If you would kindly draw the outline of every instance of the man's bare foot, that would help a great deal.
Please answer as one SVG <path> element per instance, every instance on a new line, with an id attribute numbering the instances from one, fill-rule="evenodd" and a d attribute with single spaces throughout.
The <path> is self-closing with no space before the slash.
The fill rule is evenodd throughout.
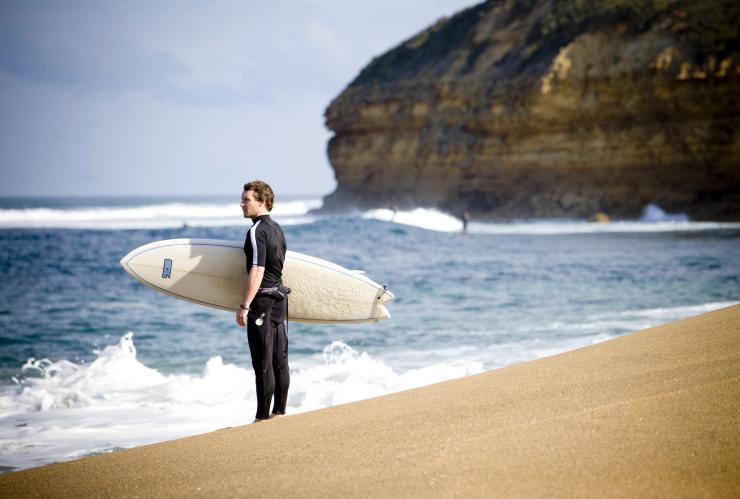
<path id="1" fill-rule="evenodd" d="M 273 419 L 282 417 L 286 414 L 280 414 L 272 413 L 269 419 Z"/>
<path id="2" fill-rule="evenodd" d="M 252 423 L 252 424 L 261 422 L 269 420 L 267 419 L 255 418 L 253 422 Z"/>

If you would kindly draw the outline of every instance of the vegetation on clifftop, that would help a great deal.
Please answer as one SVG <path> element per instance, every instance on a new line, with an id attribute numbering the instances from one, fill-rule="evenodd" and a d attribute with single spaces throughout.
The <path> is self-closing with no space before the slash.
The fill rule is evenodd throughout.
<path id="1" fill-rule="evenodd" d="M 506 6 L 507 18 L 501 20 L 505 25 L 531 17 L 535 22 L 522 25 L 529 31 L 522 33 L 524 42 L 511 51 L 495 68 L 503 71 L 504 78 L 514 78 L 523 71 L 536 69 L 539 65 L 548 63 L 560 48 L 582 34 L 606 26 L 622 26 L 626 35 L 635 35 L 650 29 L 664 30 L 693 54 L 694 62 L 701 64 L 711 56 L 722 58 L 740 49 L 740 3 L 735 0 L 648 0 L 490 0 L 465 10 L 450 18 L 444 18 L 400 45 L 373 60 L 357 77 L 351 85 L 373 84 L 412 79 L 420 77 L 433 78 L 440 75 L 448 75 L 458 50 L 466 50 L 466 63 L 456 69 L 459 76 L 464 76 L 472 70 L 478 57 L 495 42 L 489 39 L 475 40 L 475 28 L 481 18 L 496 8 Z"/>

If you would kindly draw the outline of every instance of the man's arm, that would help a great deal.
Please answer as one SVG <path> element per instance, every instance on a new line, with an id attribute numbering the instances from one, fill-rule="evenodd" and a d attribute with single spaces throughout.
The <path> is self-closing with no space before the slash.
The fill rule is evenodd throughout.
<path id="1" fill-rule="evenodd" d="M 264 275 L 265 268 L 261 266 L 253 266 L 248 275 L 247 283 L 241 304 L 248 308 L 258 291 Z M 236 320 L 239 325 L 243 327 L 246 325 L 246 318 L 248 311 L 241 308 L 237 311 Z"/>

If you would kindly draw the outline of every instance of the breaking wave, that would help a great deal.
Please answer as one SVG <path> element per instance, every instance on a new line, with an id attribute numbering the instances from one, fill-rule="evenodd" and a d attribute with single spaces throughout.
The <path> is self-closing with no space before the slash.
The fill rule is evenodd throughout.
<path id="1" fill-rule="evenodd" d="M 116 230 L 127 229 L 163 229 L 187 227 L 212 227 L 241 225 L 243 221 L 241 210 L 238 203 L 185 203 L 179 202 L 118 207 L 106 206 L 93 207 L 59 208 L 39 207 L 19 209 L 0 209 L 0 228 L 47 228 Z M 272 213 L 276 220 L 285 225 L 290 225 L 313 222 L 313 218 L 307 215 L 308 211 L 320 207 L 323 202 L 319 199 L 308 199 L 282 202 L 276 205 Z"/>

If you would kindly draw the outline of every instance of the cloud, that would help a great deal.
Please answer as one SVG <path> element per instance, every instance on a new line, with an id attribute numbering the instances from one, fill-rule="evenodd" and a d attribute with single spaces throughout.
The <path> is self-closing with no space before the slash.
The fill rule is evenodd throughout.
<path id="1" fill-rule="evenodd" d="M 118 18 L 114 12 L 83 8 L 78 4 L 49 3 L 38 9 L 35 3 L 14 2 L 4 4 L 2 20 L 0 24 L 0 70 L 12 77 L 35 84 L 44 84 L 82 90 L 104 90 L 116 92 L 128 89 L 161 88 L 163 83 L 176 77 L 184 71 L 185 67 L 169 54 L 142 46 L 122 35 L 110 18 Z"/>
<path id="2" fill-rule="evenodd" d="M 378 0 L 372 4 L 329 0 L 216 0 L 206 3 L 193 0 L 102 2 L 97 0 L 25 1 L 0 1 L 0 152 L 1 194 L 157 194 L 163 191 L 184 194 L 225 192 L 248 176 L 267 171 L 281 192 L 328 192 L 335 182 L 325 154 L 329 132 L 323 127 L 323 110 L 372 57 L 382 52 L 438 19 L 472 2 L 464 0 Z"/>

